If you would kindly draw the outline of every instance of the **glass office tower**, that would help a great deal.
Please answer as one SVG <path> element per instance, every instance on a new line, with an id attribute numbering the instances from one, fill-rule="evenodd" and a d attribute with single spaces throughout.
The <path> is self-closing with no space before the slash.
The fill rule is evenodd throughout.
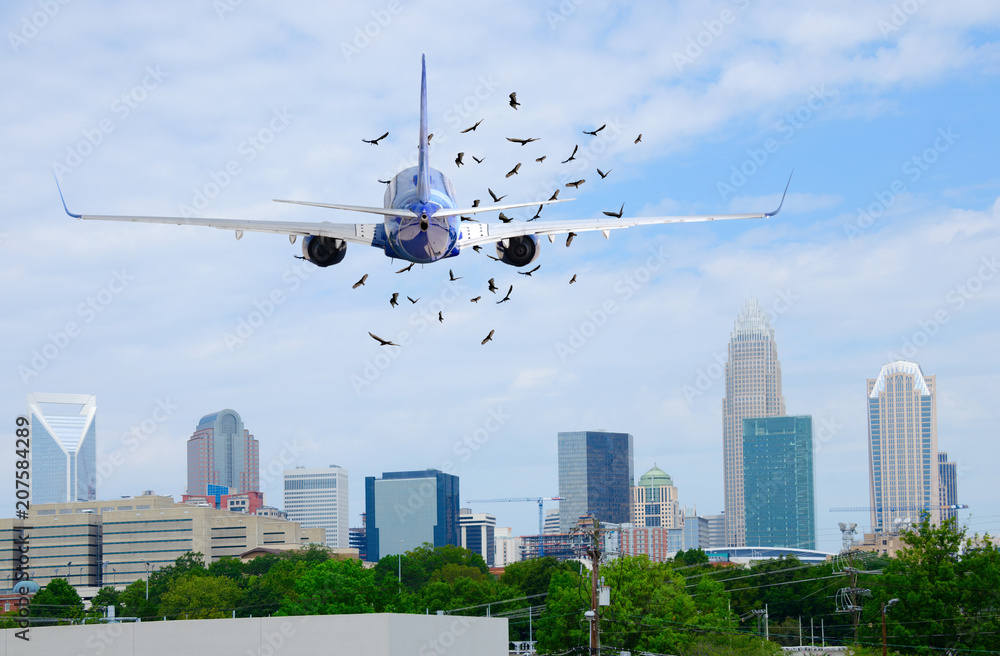
<path id="1" fill-rule="evenodd" d="M 746 547 L 758 546 L 815 549 L 815 520 L 812 421 L 810 416 L 780 416 L 763 418 L 748 418 L 743 420 L 744 500 Z"/>
<path id="2" fill-rule="evenodd" d="M 559 496 L 564 498 L 559 503 L 560 533 L 570 533 L 575 529 L 580 516 L 590 513 L 601 522 L 626 523 L 630 521 L 630 489 L 634 480 L 633 447 L 633 438 L 631 434 L 600 431 L 558 432 Z"/>
<path id="3" fill-rule="evenodd" d="M 188 472 L 187 495 L 208 495 L 208 484 L 225 486 L 239 492 L 259 492 L 259 443 L 245 428 L 240 415 L 231 409 L 225 409 L 203 417 L 187 444 Z"/>
<path id="4" fill-rule="evenodd" d="M 34 393 L 27 396 L 31 438 L 31 505 L 96 500 L 96 396 L 83 394 L 64 394 Z"/>
<path id="5" fill-rule="evenodd" d="M 303 528 L 322 527 L 326 532 L 326 546 L 333 548 L 347 548 L 349 544 L 349 514 L 348 471 L 335 465 L 324 468 L 308 468 L 302 467 L 284 470 L 284 509 L 290 521 L 298 521 Z"/>
<path id="6" fill-rule="evenodd" d="M 369 562 L 376 562 L 382 557 L 406 552 L 427 543 L 436 546 L 452 545 L 460 546 L 459 522 L 459 477 L 434 469 L 420 471 L 384 472 L 381 479 L 366 476 L 366 527 L 367 557 Z"/>

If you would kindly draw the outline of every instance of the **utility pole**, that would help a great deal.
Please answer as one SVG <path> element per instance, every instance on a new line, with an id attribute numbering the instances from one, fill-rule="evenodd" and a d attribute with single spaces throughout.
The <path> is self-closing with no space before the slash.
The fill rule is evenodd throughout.
<path id="1" fill-rule="evenodd" d="M 596 656 L 599 652 L 600 647 L 599 632 L 599 610 L 598 587 L 598 572 L 601 553 L 600 548 L 600 539 L 599 522 L 595 519 L 594 526 L 594 530 L 591 536 L 591 544 L 588 549 L 587 555 L 590 557 L 592 566 L 591 597 L 591 609 L 593 616 L 591 623 L 590 646 L 591 654 Z"/>
<path id="2" fill-rule="evenodd" d="M 887 656 L 887 642 L 886 619 L 886 614 L 891 607 L 899 601 L 898 597 L 882 603 L 881 608 L 882 632 L 882 656 Z"/>

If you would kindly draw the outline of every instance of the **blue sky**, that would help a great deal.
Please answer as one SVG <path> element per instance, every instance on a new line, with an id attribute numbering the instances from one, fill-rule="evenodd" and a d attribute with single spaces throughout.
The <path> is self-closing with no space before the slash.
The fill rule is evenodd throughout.
<path id="1" fill-rule="evenodd" d="M 939 447 L 960 463 L 959 496 L 972 531 L 1000 530 L 995 482 L 997 425 L 1000 174 L 996 169 L 1000 7 L 988 2 L 713 2 L 701 3 L 515 2 L 472 6 L 447 2 L 297 3 L 292 7 L 224 0 L 157 4 L 11 2 L 0 13 L 7 40 L 0 76 L 4 85 L 0 247 L 0 289 L 5 300 L 0 398 L 10 433 L 30 391 L 97 394 L 102 498 L 154 490 L 179 497 L 185 485 L 185 443 L 201 416 L 228 406 L 260 441 L 264 488 L 272 505 L 281 503 L 280 466 L 338 464 L 350 470 L 352 525 L 364 507 L 363 477 L 393 470 L 452 466 L 466 499 L 557 494 L 556 432 L 603 428 L 634 434 L 637 477 L 655 463 L 674 477 L 683 503 L 709 515 L 722 511 L 721 380 L 717 374 L 737 312 L 751 295 L 773 312 L 788 413 L 814 416 L 818 546 L 836 550 L 839 520 L 868 525 L 867 514 L 829 514 L 829 506 L 868 504 L 865 380 L 896 355 L 906 354 L 937 378 Z M 595 216 L 624 204 L 627 216 L 773 209 L 792 168 L 794 177 L 783 212 L 769 221 L 665 226 L 577 236 L 570 248 L 544 241 L 539 270 L 530 280 L 475 253 L 405 273 L 378 251 L 352 245 L 343 264 L 322 270 L 292 258 L 301 251 L 279 236 L 186 227 L 72 221 L 62 211 L 50 172 L 57 167 L 71 210 L 172 216 L 198 204 L 203 216 L 352 222 L 355 215 L 272 203 L 273 197 L 364 205 L 381 204 L 382 184 L 415 156 L 420 53 L 427 55 L 432 163 L 452 179 L 462 203 L 487 198 L 486 187 L 526 202 L 547 197 L 567 179 L 587 178 L 574 201 L 545 209 L 549 219 Z M 500 503 L 487 509 L 519 534 L 535 531 L 536 506 Z M 469 303 L 491 279 L 514 288 L 511 304 Z M 409 332 L 411 344 L 389 355 L 366 332 L 392 338 Z M 387 301 L 394 291 L 422 300 L 393 309 Z M 122 438 L 145 421 L 137 448 Z M 522 149 L 504 137 L 542 137 Z M 560 165 L 578 143 L 580 162 Z M 512 90 L 523 105 L 515 113 L 506 103 Z M 390 131 L 378 148 L 360 142 Z M 598 140 L 580 132 L 609 124 Z M 516 162 L 525 162 L 518 177 L 502 177 Z M 457 133 L 482 118 L 476 133 Z M 448 267 L 464 279 L 449 285 Z M 470 164 L 454 167 L 458 150 Z"/>

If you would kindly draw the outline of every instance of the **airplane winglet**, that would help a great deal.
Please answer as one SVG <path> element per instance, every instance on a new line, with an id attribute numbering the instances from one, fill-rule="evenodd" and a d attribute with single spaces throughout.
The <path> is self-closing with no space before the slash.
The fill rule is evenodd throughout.
<path id="1" fill-rule="evenodd" d="M 68 215 L 74 218 L 81 219 L 82 215 L 73 213 L 69 211 L 64 198 L 63 193 L 59 184 L 58 178 L 54 170 L 53 174 L 61 200 L 65 210 Z"/>
<path id="2" fill-rule="evenodd" d="M 790 174 L 790 175 L 784 191 L 778 206 L 774 211 L 765 213 L 765 217 L 769 218 L 779 213 L 783 205 L 784 200 L 788 190 L 792 176 L 794 173 L 794 168 Z"/>

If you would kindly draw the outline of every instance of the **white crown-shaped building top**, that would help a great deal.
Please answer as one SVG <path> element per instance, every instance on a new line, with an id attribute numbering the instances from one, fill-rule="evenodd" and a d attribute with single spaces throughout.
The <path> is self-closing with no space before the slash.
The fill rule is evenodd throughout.
<path id="1" fill-rule="evenodd" d="M 734 339 L 738 336 L 762 338 L 773 338 L 774 332 L 770 324 L 769 316 L 761 307 L 756 298 L 750 296 L 738 315 L 730 338 Z"/>
<path id="2" fill-rule="evenodd" d="M 915 388 L 923 395 L 929 396 L 930 392 L 921 369 L 917 363 L 903 360 L 897 360 L 883 365 L 870 394 L 870 398 L 878 398 L 881 393 L 885 391 L 886 379 L 888 376 L 901 373 L 911 375 L 914 379 Z"/>

